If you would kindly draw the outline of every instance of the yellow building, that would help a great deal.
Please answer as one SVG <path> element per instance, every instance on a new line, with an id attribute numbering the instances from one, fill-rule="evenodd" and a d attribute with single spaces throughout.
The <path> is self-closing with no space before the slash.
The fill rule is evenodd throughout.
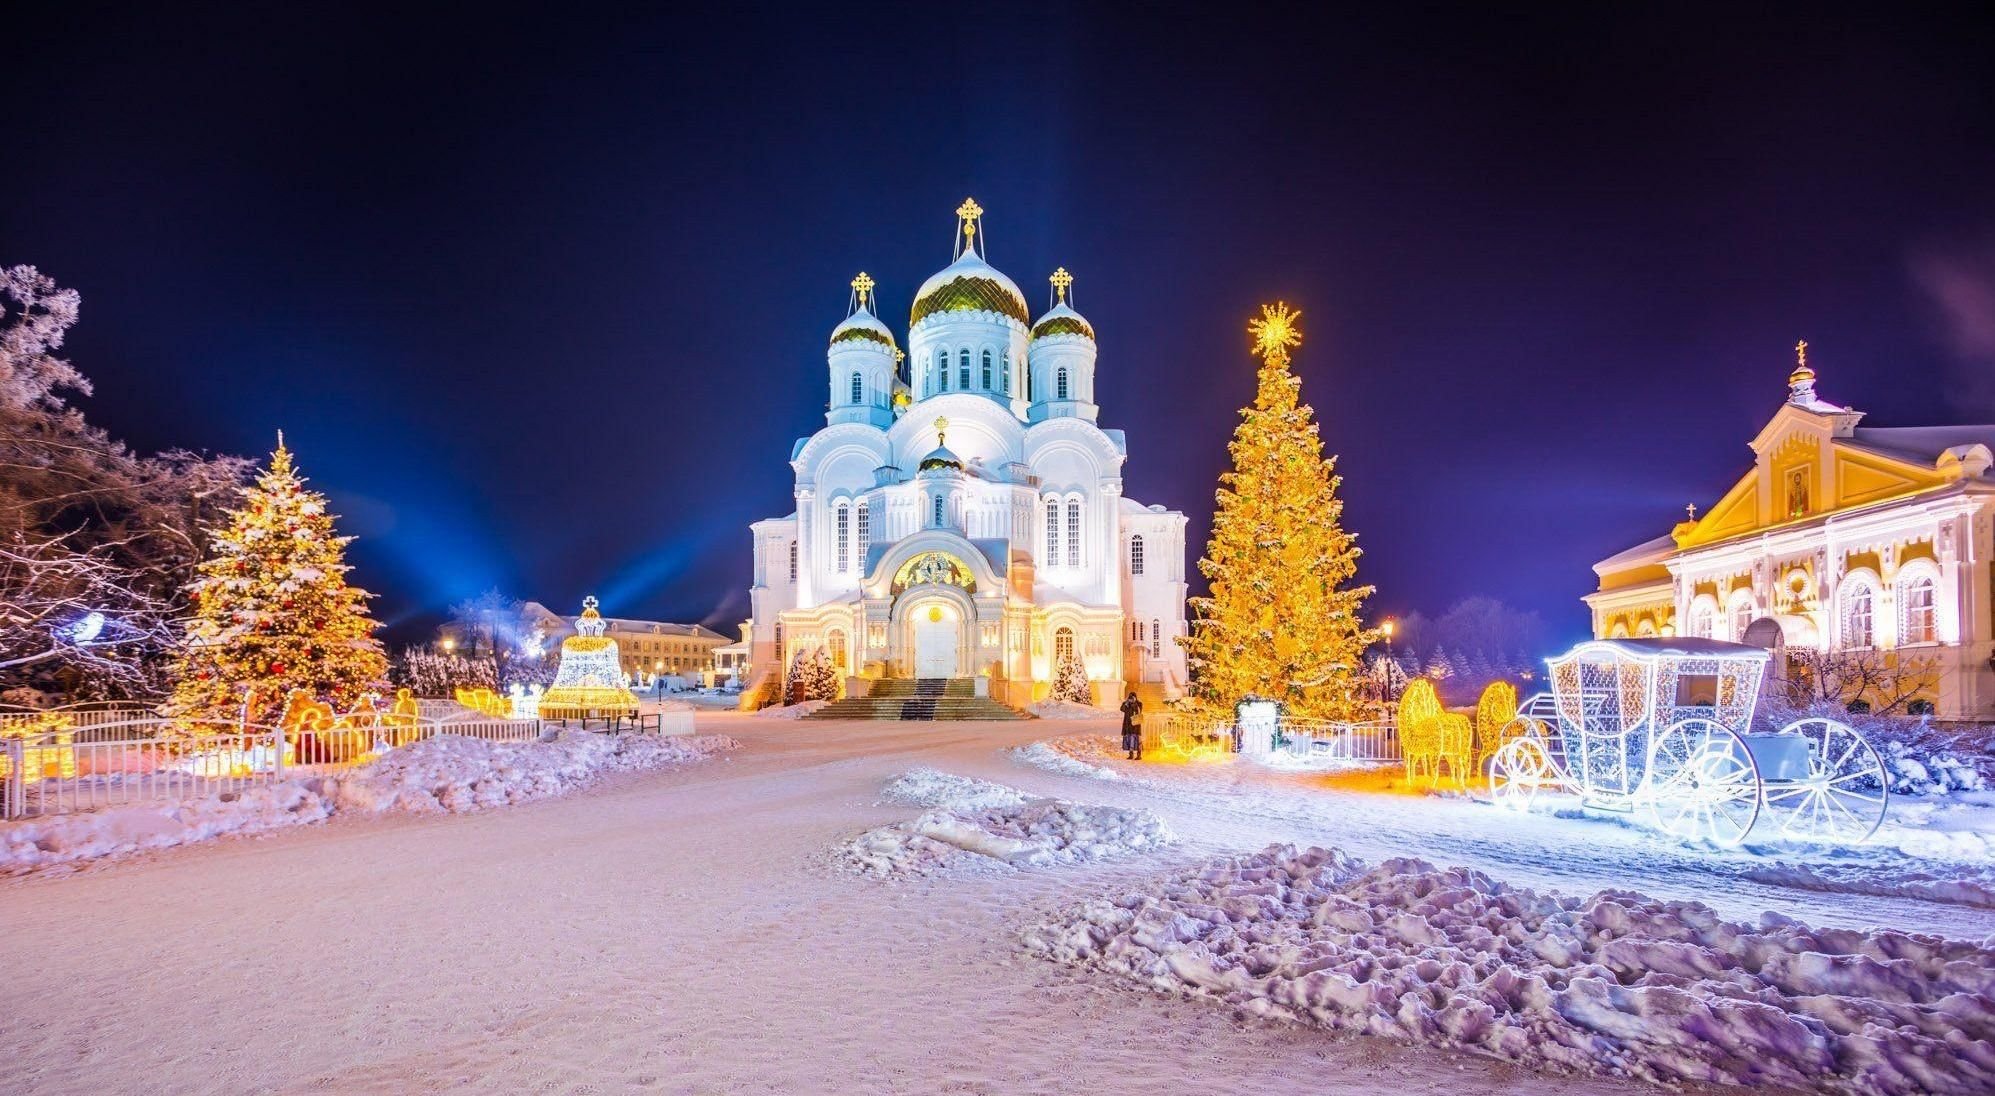
<path id="1" fill-rule="evenodd" d="M 1995 571 L 1995 476 L 1995 425 L 1885 428 L 1861 427 L 1863 413 L 1819 399 L 1802 343 L 1786 402 L 1751 443 L 1755 465 L 1699 517 L 1694 510 L 1669 533 L 1596 563 L 1599 589 L 1586 597 L 1596 638 L 1677 634 L 1748 642 L 1775 649 L 1863 654 L 1892 669 L 1915 666 L 1930 684 L 1908 708 L 1953 720 L 1995 720 L 1995 599 L 1991 599 L 1991 571 Z"/>

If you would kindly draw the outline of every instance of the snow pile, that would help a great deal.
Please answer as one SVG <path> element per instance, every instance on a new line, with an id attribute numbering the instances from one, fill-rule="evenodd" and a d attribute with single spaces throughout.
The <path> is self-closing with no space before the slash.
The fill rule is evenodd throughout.
<path id="1" fill-rule="evenodd" d="M 191 800 L 147 803 L 0 825 L 0 874 L 18 874 L 58 865 L 195 843 L 226 835 L 248 835 L 323 821 L 340 811 L 460 812 L 563 794 L 603 773 L 658 768 L 702 760 L 740 744 L 725 736 L 602 735 L 572 730 L 537 742 L 503 744 L 445 734 L 389 752 L 374 763 L 340 774 L 259 785 Z"/>
<path id="2" fill-rule="evenodd" d="M 1032 799 L 1013 788 L 928 770 L 915 770 L 888 784 L 889 797 L 934 800 L 944 804 L 910 821 L 868 831 L 840 847 L 837 858 L 848 871 L 881 877 L 909 877 L 956 870 L 990 872 L 1078 863 L 1160 848 L 1177 840 L 1161 820 L 1150 811 L 1078 804 L 1056 799 Z M 1010 800 L 999 805 L 982 805 L 996 800 Z"/>
<path id="3" fill-rule="evenodd" d="M 1046 741 L 1042 741 L 1013 749 L 1011 753 L 1019 761 L 1056 774 L 1106 780 L 1119 780 L 1123 778 L 1121 774 L 1113 770 L 1079 760 Z"/>
<path id="4" fill-rule="evenodd" d="M 170 804 L 151 803 L 0 825 L 0 874 L 19 874 L 51 866 L 195 843 L 230 834 L 248 835 L 322 821 L 332 813 L 332 805 L 308 782 L 291 781 Z"/>
<path id="5" fill-rule="evenodd" d="M 1973 765 L 1949 751 L 1920 751 L 1914 745 L 1899 741 L 1886 741 L 1878 747 L 1889 776 L 1893 794 L 1918 796 L 1941 795 L 1961 791 L 1982 791 L 1988 788 L 1986 779 Z"/>
<path id="6" fill-rule="evenodd" d="M 579 730 L 565 730 L 538 742 L 510 743 L 443 735 L 390 752 L 376 762 L 329 780 L 339 807 L 376 812 L 393 809 L 418 813 L 463 812 L 563 795 L 603 773 L 649 769 L 693 762 L 740 745 L 728 736 L 666 737 L 636 734 L 609 735 Z"/>
<path id="7" fill-rule="evenodd" d="M 821 700 L 810 700 L 791 705 L 766 707 L 753 712 L 755 717 L 768 719 L 801 719 L 828 705 L 831 701 Z"/>
<path id="8" fill-rule="evenodd" d="M 888 783 L 883 790 L 882 797 L 889 801 L 925 808 L 941 807 L 973 810 L 1021 805 L 1031 798 L 1020 790 L 981 779 L 956 775 L 929 768 L 919 768 L 903 774 Z"/>
<path id="9" fill-rule="evenodd" d="M 1217 860 L 1114 901 L 1096 900 L 1024 935 L 1027 949 L 1044 957 L 1106 969 L 1155 988 L 1213 996 L 1252 1014 L 1469 1049 L 1554 1072 L 1623 1075 L 1666 1083 L 1715 1082 L 1885 1094 L 1989 1092 L 1995 1085 L 1995 948 L 1885 931 L 1816 930 L 1769 912 L 1757 927 L 1723 921 L 1707 906 L 1609 890 L 1582 901 L 1510 886 L 1475 871 L 1395 858 L 1372 868 L 1335 850 L 1275 845 L 1255 855 Z"/>
<path id="10" fill-rule="evenodd" d="M 1119 718 L 1119 712 L 1063 700 L 1045 700 L 1028 705 L 1026 710 L 1039 718 L 1053 720 L 1094 720 Z"/>

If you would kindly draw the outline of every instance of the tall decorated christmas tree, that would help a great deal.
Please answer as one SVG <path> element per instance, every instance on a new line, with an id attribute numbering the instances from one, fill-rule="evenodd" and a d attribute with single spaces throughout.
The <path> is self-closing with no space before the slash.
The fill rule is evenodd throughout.
<path id="1" fill-rule="evenodd" d="M 1325 459 L 1312 408 L 1299 400 L 1300 380 L 1289 370 L 1290 350 L 1300 344 L 1299 313 L 1278 302 L 1248 325 L 1260 363 L 1256 401 L 1245 409 L 1229 447 L 1234 468 L 1222 474 L 1211 542 L 1199 566 L 1210 581 L 1211 596 L 1192 600 L 1195 623 L 1184 645 L 1191 663 L 1195 699 L 1201 706 L 1227 713 L 1245 695 L 1279 700 L 1295 717 L 1335 719 L 1356 716 L 1364 651 L 1378 636 L 1363 626 L 1359 612 L 1373 587 L 1352 585 L 1360 552 L 1353 535 L 1343 529 L 1333 458 Z"/>
<path id="2" fill-rule="evenodd" d="M 275 720 L 285 696 L 295 688 L 342 711 L 383 686 L 387 663 L 365 604 L 370 594 L 347 584 L 343 550 L 352 538 L 336 536 L 324 496 L 305 487 L 280 436 L 268 467 L 244 493 L 242 502 L 213 533 L 210 552 L 192 585 L 194 613 L 176 669 L 177 685 L 168 710 L 190 718 L 233 719 L 242 712 L 245 698 L 253 694 L 253 720 Z"/>

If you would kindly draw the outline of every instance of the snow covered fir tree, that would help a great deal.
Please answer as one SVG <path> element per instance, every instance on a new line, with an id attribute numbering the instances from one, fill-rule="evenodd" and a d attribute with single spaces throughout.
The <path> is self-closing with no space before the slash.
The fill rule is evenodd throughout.
<path id="1" fill-rule="evenodd" d="M 1343 529 L 1333 458 L 1325 459 L 1312 407 L 1300 401 L 1300 379 L 1289 369 L 1291 349 L 1300 344 L 1299 313 L 1278 302 L 1249 323 L 1260 364 L 1255 402 L 1245 408 L 1229 448 L 1234 468 L 1222 474 L 1211 540 L 1199 567 L 1210 581 L 1210 596 L 1191 601 L 1197 622 L 1185 644 L 1193 673 L 1195 703 L 1219 715 L 1250 694 L 1277 701 L 1297 717 L 1350 718 L 1357 712 L 1365 651 L 1379 636 L 1361 623 L 1360 610 L 1372 587 L 1352 584 L 1360 551 L 1352 534 Z"/>
<path id="2" fill-rule="evenodd" d="M 337 536 L 324 496 L 306 488 L 281 435 L 267 467 L 243 493 L 242 502 L 213 533 L 209 557 L 200 564 L 193 586 L 194 612 L 175 671 L 177 682 L 167 710 L 183 718 L 235 719 L 249 706 L 250 719 L 275 719 L 286 695 L 295 688 L 342 711 L 383 689 L 388 665 L 366 605 L 370 594 L 347 583 L 344 551 L 351 538 Z"/>

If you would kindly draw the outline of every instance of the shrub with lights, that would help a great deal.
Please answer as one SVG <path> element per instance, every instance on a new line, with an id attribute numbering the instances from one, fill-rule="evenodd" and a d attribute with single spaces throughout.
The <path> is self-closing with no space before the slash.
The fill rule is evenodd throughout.
<path id="1" fill-rule="evenodd" d="M 1070 653 L 1062 658 L 1057 667 L 1050 694 L 1053 700 L 1085 705 L 1093 705 L 1092 689 L 1084 665 L 1078 657 Z"/>

